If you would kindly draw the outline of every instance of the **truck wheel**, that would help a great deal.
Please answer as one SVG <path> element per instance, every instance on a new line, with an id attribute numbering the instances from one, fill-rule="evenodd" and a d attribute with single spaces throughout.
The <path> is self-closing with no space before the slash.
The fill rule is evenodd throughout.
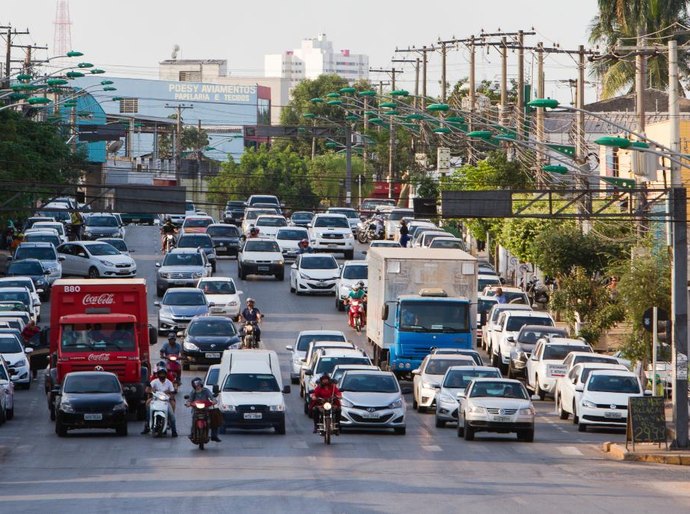
<path id="1" fill-rule="evenodd" d="M 354 256 L 354 250 L 344 251 L 344 258 L 347 260 L 352 260 Z"/>
<path id="2" fill-rule="evenodd" d="M 283 435 L 285 435 L 286 431 L 286 428 L 285 421 L 283 421 L 277 425 L 274 426 L 276 434 Z"/>
<path id="3" fill-rule="evenodd" d="M 464 434 L 464 439 L 467 441 L 473 441 L 474 439 L 475 432 L 473 428 L 469 427 L 465 421 L 465 425 L 463 430 Z"/>
<path id="4" fill-rule="evenodd" d="M 99 273 L 97 268 L 93 266 L 88 270 L 88 278 L 95 279 L 95 278 L 99 278 Z"/>
<path id="5" fill-rule="evenodd" d="M 284 271 L 277 274 L 276 275 L 276 279 L 279 281 L 284 281 Z"/>

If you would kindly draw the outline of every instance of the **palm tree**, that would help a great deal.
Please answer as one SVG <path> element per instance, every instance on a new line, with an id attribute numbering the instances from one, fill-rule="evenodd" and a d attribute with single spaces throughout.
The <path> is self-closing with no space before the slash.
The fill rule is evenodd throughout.
<path id="1" fill-rule="evenodd" d="M 599 15 L 594 18 L 590 30 L 590 42 L 608 49 L 622 42 L 625 45 L 632 45 L 638 42 L 643 35 L 648 45 L 655 44 L 665 45 L 668 37 L 682 25 L 687 25 L 689 21 L 686 0 L 598 0 Z M 594 71 L 603 82 L 603 98 L 609 98 L 623 92 L 628 93 L 633 89 L 635 78 L 635 64 L 633 59 L 606 58 L 595 62 Z M 668 84 L 668 61 L 665 52 L 649 57 L 647 61 L 648 87 L 664 90 Z M 688 62 L 680 58 L 679 63 L 681 74 L 689 72 Z M 688 40 L 687 36 L 678 36 L 679 44 Z"/>

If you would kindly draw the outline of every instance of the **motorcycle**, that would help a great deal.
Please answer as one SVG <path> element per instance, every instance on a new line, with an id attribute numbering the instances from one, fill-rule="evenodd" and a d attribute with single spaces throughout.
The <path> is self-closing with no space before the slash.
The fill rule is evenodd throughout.
<path id="1" fill-rule="evenodd" d="M 358 227 L 357 238 L 360 243 L 366 244 L 373 240 L 382 240 L 384 237 L 384 229 L 383 222 L 376 220 L 366 220 Z"/>
<path id="2" fill-rule="evenodd" d="M 254 321 L 245 323 L 243 328 L 242 349 L 254 349 L 258 348 L 258 340 L 256 334 L 256 330 L 259 322 Z"/>
<path id="3" fill-rule="evenodd" d="M 334 415 L 335 405 L 335 397 L 328 400 L 319 400 L 315 408 L 319 410 L 320 414 L 320 420 L 317 424 L 317 430 L 320 435 L 323 436 L 325 444 L 331 445 L 331 435 L 339 435 L 340 430 L 338 421 Z"/>
<path id="4" fill-rule="evenodd" d="M 361 333 L 362 328 L 365 324 L 365 303 L 363 299 L 350 299 L 349 304 L 349 309 L 348 316 L 351 321 L 350 325 L 358 332 L 356 333 Z"/>
<path id="5" fill-rule="evenodd" d="M 209 435 L 210 423 L 210 410 L 213 405 L 213 403 L 207 400 L 197 400 L 191 403 L 192 411 L 192 424 L 191 439 L 192 443 L 198 445 L 200 450 L 204 450 L 204 445 L 208 443 L 210 439 Z M 188 400 L 190 396 L 183 397 Z"/>
<path id="6" fill-rule="evenodd" d="M 533 275 L 527 284 L 526 288 L 526 292 L 532 306 L 538 305 L 541 308 L 546 308 L 550 298 L 548 285 L 553 285 L 554 281 L 547 277 L 544 282 L 543 282 Z"/>
<path id="7" fill-rule="evenodd" d="M 149 426 L 153 437 L 160 437 L 164 436 L 169 428 L 168 421 L 168 409 L 170 404 L 170 400 L 167 394 L 162 392 L 154 392 L 150 405 L 150 413 Z"/>
<path id="8" fill-rule="evenodd" d="M 168 379 L 172 382 L 176 389 L 181 385 L 181 381 L 182 371 L 180 362 L 181 358 L 179 355 L 171 354 L 166 356 L 167 363 L 166 368 L 168 372 Z"/>
<path id="9" fill-rule="evenodd" d="M 176 247 L 176 240 L 174 235 L 172 234 L 166 234 L 164 240 L 164 253 L 168 253 Z"/>

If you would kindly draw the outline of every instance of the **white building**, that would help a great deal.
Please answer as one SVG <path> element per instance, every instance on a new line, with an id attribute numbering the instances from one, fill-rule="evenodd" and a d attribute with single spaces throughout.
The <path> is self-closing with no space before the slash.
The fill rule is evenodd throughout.
<path id="1" fill-rule="evenodd" d="M 301 47 L 278 54 L 270 54 L 265 56 L 265 76 L 283 78 L 289 80 L 291 88 L 304 79 L 315 79 L 323 74 L 336 74 L 346 79 L 351 83 L 361 79 L 369 79 L 369 59 L 367 55 L 351 53 L 349 49 L 343 49 L 337 52 L 334 51 L 332 42 L 328 41 L 325 34 L 320 34 L 315 38 L 303 39 Z"/>

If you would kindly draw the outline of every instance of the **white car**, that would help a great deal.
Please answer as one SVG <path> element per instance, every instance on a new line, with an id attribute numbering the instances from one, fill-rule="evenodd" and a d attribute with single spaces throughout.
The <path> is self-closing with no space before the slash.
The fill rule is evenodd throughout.
<path id="1" fill-rule="evenodd" d="M 347 217 L 349 223 L 353 233 L 355 233 L 361 220 L 356 210 L 352 208 L 331 207 L 327 210 L 327 214 L 341 214 Z"/>
<path id="2" fill-rule="evenodd" d="M 309 234 L 306 228 L 294 226 L 279 228 L 276 234 L 275 238 L 280 248 L 285 260 L 293 260 L 297 257 L 299 249 L 299 243 L 303 240 L 309 241 Z"/>
<path id="3" fill-rule="evenodd" d="M 428 248 L 433 249 L 459 249 L 465 251 L 466 249 L 464 242 L 460 239 L 455 237 L 436 237 L 429 243 Z"/>
<path id="4" fill-rule="evenodd" d="M 227 277 L 206 277 L 198 281 L 196 287 L 203 291 L 209 304 L 213 305 L 210 309 L 210 315 L 231 317 L 237 322 L 241 308 L 241 301 L 240 296 L 244 292 L 237 290 L 234 279 Z"/>
<path id="5" fill-rule="evenodd" d="M 451 366 L 446 372 L 441 382 L 441 387 L 438 391 L 436 399 L 436 407 L 435 424 L 437 428 L 443 428 L 449 422 L 457 422 L 459 405 L 458 398 L 458 394 L 464 394 L 466 388 L 469 383 L 476 378 L 502 378 L 500 372 L 497 368 L 485 366 L 466 366 Z"/>
<path id="6" fill-rule="evenodd" d="M 516 345 L 516 338 L 521 328 L 526 325 L 539 325 L 551 327 L 555 326 L 555 322 L 549 313 L 541 311 L 534 311 L 528 312 L 507 310 L 500 314 L 496 326 L 488 351 L 493 366 L 498 367 L 505 373 L 508 371 L 512 353 Z"/>
<path id="7" fill-rule="evenodd" d="M 476 432 L 481 431 L 504 433 L 516 432 L 519 441 L 530 442 L 534 441 L 534 426 L 535 410 L 528 394 L 522 383 L 517 380 L 511 379 L 479 378 L 472 381 L 467 387 L 464 394 L 460 398 L 460 406 L 458 416 L 458 437 L 464 437 L 468 441 L 473 440 Z"/>
<path id="8" fill-rule="evenodd" d="M 320 378 L 324 374 L 330 374 L 337 365 L 347 364 L 364 365 L 372 365 L 371 361 L 364 351 L 356 348 L 321 348 L 314 356 L 310 368 L 304 371 L 304 410 L 305 414 L 309 413 L 308 407 L 310 402 L 310 398 Z"/>
<path id="9" fill-rule="evenodd" d="M 354 370 L 345 372 L 340 382 L 342 391 L 340 428 L 394 429 L 395 434 L 402 435 L 406 433 L 406 424 L 405 420 L 406 406 L 397 378 L 392 372 L 376 370 Z"/>
<path id="10" fill-rule="evenodd" d="M 583 386 L 587 381 L 591 372 L 595 370 L 617 370 L 628 371 L 626 367 L 620 364 L 594 363 L 580 363 L 573 366 L 565 376 L 558 378 L 554 395 L 555 401 L 556 409 L 561 419 L 566 420 L 572 415 L 574 424 L 578 424 L 578 420 L 575 414 L 581 398 L 581 392 L 576 389 Z"/>
<path id="11" fill-rule="evenodd" d="M 41 303 L 39 293 L 36 288 L 33 281 L 30 277 L 18 276 L 0 278 L 0 288 L 13 287 L 23 287 L 29 290 L 31 297 L 31 301 L 33 313 L 32 317 L 38 322 L 40 319 L 40 311 Z M 43 287 L 48 287 L 47 285 Z"/>
<path id="12" fill-rule="evenodd" d="M 7 363 L 10 369 L 11 381 L 18 387 L 25 389 L 29 389 L 31 384 L 31 374 L 29 362 L 29 354 L 34 351 L 31 347 L 25 349 L 20 337 L 15 334 L 9 333 L 2 333 L 0 336 L 0 353 Z"/>
<path id="13" fill-rule="evenodd" d="M 348 296 L 354 285 L 361 282 L 364 284 L 365 289 L 368 285 L 368 265 L 366 261 L 347 261 L 342 265 L 339 278 L 336 281 L 336 289 L 335 308 L 341 311 L 345 310 L 345 305 L 344 303 Z"/>
<path id="14" fill-rule="evenodd" d="M 298 294 L 331 294 L 335 292 L 336 281 L 339 277 L 340 269 L 336 259 L 331 255 L 303 254 L 298 256 L 295 262 L 291 265 L 290 276 L 290 292 Z"/>
<path id="15" fill-rule="evenodd" d="M 651 396 L 652 392 L 644 390 L 636 374 L 626 370 L 594 370 L 590 374 L 586 384 L 577 386 L 576 390 L 582 393 L 574 415 L 578 420 L 578 432 L 585 432 L 589 426 L 625 428 L 627 423 L 627 415 L 628 401 L 629 397 Z"/>
<path id="16" fill-rule="evenodd" d="M 610 364 L 622 364 L 616 357 L 588 352 L 570 352 L 563 362 L 566 369 L 566 373 L 570 371 L 577 364 L 589 363 Z"/>
<path id="17" fill-rule="evenodd" d="M 284 259 L 279 246 L 275 240 L 269 239 L 253 238 L 247 240 L 241 248 L 237 258 L 238 266 L 238 277 L 243 280 L 249 275 L 273 275 L 280 281 L 284 280 Z"/>
<path id="18" fill-rule="evenodd" d="M 291 354 L 291 361 L 290 376 L 292 384 L 299 383 L 301 371 L 306 362 L 307 351 L 312 341 L 333 341 L 346 342 L 347 340 L 343 332 L 334 330 L 307 330 L 299 332 L 294 344 L 285 347 Z"/>
<path id="19" fill-rule="evenodd" d="M 548 395 L 554 395 L 557 379 L 565 375 L 566 371 L 563 361 L 569 353 L 575 351 L 592 352 L 591 348 L 584 340 L 558 337 L 547 337 L 539 339 L 527 363 L 527 387 L 543 400 Z"/>
<path id="20" fill-rule="evenodd" d="M 497 286 L 487 286 L 480 295 L 494 297 L 499 287 L 502 291 L 507 303 L 512 303 L 529 305 L 530 303 L 527 294 L 521 289 L 517 287 Z"/>
<path id="21" fill-rule="evenodd" d="M 278 214 L 278 210 L 271 208 L 247 208 L 245 210 L 243 220 L 241 226 L 241 234 L 247 235 L 250 229 L 250 228 L 254 226 L 257 218 L 262 215 L 274 215 Z"/>
<path id="22" fill-rule="evenodd" d="M 492 286 L 499 287 L 502 285 L 500 279 L 497 275 L 489 275 L 480 273 L 478 276 L 478 292 L 482 292 L 487 286 Z"/>
<path id="23" fill-rule="evenodd" d="M 498 320 L 501 313 L 508 310 L 521 311 L 533 311 L 532 307 L 528 305 L 514 304 L 497 304 L 491 307 L 487 316 L 486 322 L 482 328 L 482 347 L 487 350 L 491 347 L 492 341 L 494 334 L 499 331 Z"/>
<path id="24" fill-rule="evenodd" d="M 12 381 L 8 363 L 0 355 L 0 398 L 3 402 L 3 405 L 0 405 L 0 409 L 4 410 L 4 419 L 11 420 L 14 416 L 14 393 L 15 387 Z"/>
<path id="25" fill-rule="evenodd" d="M 376 241 L 371 241 L 370 246 L 370 248 L 380 247 L 395 248 L 399 248 L 401 247 L 400 243 L 396 241 L 380 240 L 374 240 Z"/>
<path id="26" fill-rule="evenodd" d="M 300 397 L 305 398 L 305 393 L 310 379 L 306 372 L 312 368 L 314 362 L 323 351 L 327 349 L 358 349 L 352 341 L 332 340 L 328 340 L 322 341 L 317 339 L 310 342 L 307 348 L 306 354 L 304 358 L 300 372 L 299 382 L 300 388 Z"/>
<path id="27" fill-rule="evenodd" d="M 220 374 L 221 364 L 213 364 L 208 367 L 207 373 L 204 378 L 204 387 L 209 390 L 213 394 L 214 386 L 220 387 Z"/>
<path id="28" fill-rule="evenodd" d="M 430 231 L 424 232 L 421 236 L 416 242 L 414 246 L 417 247 L 424 248 L 428 247 L 431 242 L 436 238 L 441 237 L 453 237 L 453 235 L 444 231 L 440 230 L 438 231 Z"/>
<path id="29" fill-rule="evenodd" d="M 275 238 L 277 233 L 280 228 L 287 227 L 287 221 L 283 215 L 269 215 L 265 214 L 257 217 L 254 226 L 259 229 L 259 233 L 261 237 Z"/>
<path id="30" fill-rule="evenodd" d="M 135 261 L 130 256 L 122 254 L 110 244 L 98 241 L 76 241 L 60 245 L 57 250 L 59 256 L 64 258 L 62 265 L 62 272 L 66 275 L 84 276 L 90 278 L 130 278 L 136 276 L 137 268 Z"/>
<path id="31" fill-rule="evenodd" d="M 354 237 L 347 218 L 343 215 L 339 214 L 316 214 L 313 219 L 309 230 L 310 238 L 310 245 L 314 251 L 328 251 L 344 254 L 345 259 L 350 260 L 354 258 Z"/>
<path id="32" fill-rule="evenodd" d="M 420 412 L 424 412 L 433 406 L 435 402 L 437 393 L 440 388 L 444 376 L 447 370 L 452 366 L 463 365 L 474 366 L 476 364 L 472 356 L 460 354 L 444 354 L 430 354 L 425 357 L 420 365 L 420 367 L 412 371 L 413 377 L 413 403 L 412 407 Z"/>
<path id="33" fill-rule="evenodd" d="M 386 239 L 393 240 L 399 240 L 399 229 L 401 220 L 414 215 L 414 210 L 407 208 L 393 208 L 386 220 L 384 226 Z"/>
<path id="34" fill-rule="evenodd" d="M 57 231 L 58 234 L 63 242 L 67 242 L 68 238 L 65 229 L 64 225 L 60 222 L 36 222 L 32 227 L 33 230 L 53 229 Z"/>

